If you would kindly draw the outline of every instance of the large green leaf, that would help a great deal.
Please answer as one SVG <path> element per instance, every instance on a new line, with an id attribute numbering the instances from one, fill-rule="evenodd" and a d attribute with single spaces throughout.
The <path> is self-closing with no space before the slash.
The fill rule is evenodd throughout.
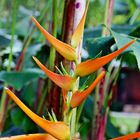
<path id="1" fill-rule="evenodd" d="M 120 48 L 127 43 L 131 41 L 133 37 L 127 35 L 116 33 L 118 32 L 111 31 L 112 34 L 116 42 L 118 48 Z M 136 58 L 139 69 L 140 69 L 140 44 L 137 40 L 135 43 L 130 46 L 132 47 L 130 47 L 126 50 L 132 51 L 134 54 Z"/>
<path id="2" fill-rule="evenodd" d="M 110 52 L 110 47 L 115 43 L 113 38 L 110 36 L 108 37 L 103 37 L 95 38 L 87 40 L 87 45 L 86 43 L 87 48 L 86 48 L 88 52 L 90 57 L 93 58 L 95 58 L 101 51 L 102 53 L 102 55 L 106 55 L 110 53 L 111 51 Z"/>
<path id="3" fill-rule="evenodd" d="M 16 90 L 20 90 L 25 84 L 29 84 L 31 81 L 36 79 L 40 77 L 43 77 L 41 78 L 45 77 L 44 73 L 40 70 L 34 70 L 36 69 L 32 70 L 34 69 L 26 71 L 20 72 L 8 72 L 4 71 L 0 72 L 0 80 L 4 81 L 5 82 L 9 85 L 13 86 Z"/>

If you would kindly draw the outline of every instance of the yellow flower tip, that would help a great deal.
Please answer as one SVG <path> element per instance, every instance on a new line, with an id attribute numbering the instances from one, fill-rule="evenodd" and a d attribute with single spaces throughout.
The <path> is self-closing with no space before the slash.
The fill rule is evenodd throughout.
<path id="1" fill-rule="evenodd" d="M 37 21 L 34 17 L 31 17 L 32 20 L 38 28 L 43 34 L 45 37 L 49 42 L 52 46 L 53 47 L 66 59 L 70 61 L 76 61 L 77 57 L 75 49 L 70 46 L 70 45 L 63 42 L 57 39 L 47 32 Z"/>
<path id="2" fill-rule="evenodd" d="M 85 90 L 81 92 L 79 91 L 75 91 L 77 92 L 73 93 L 70 104 L 71 104 L 71 107 L 74 108 L 80 105 L 87 97 L 92 91 L 95 87 L 102 79 L 105 75 L 105 71 L 102 71 L 92 84 Z"/>
<path id="3" fill-rule="evenodd" d="M 20 135 L 16 136 L 6 137 L 0 138 L 0 140 L 58 140 L 52 136 L 48 134 L 30 134 L 28 135 Z"/>
<path id="4" fill-rule="evenodd" d="M 116 57 L 126 49 L 136 41 L 136 39 L 135 39 L 133 40 L 132 40 L 126 44 L 121 48 L 114 52 L 110 54 L 99 58 L 93 59 L 88 60 L 79 64 L 76 69 L 75 75 L 78 76 L 85 76 L 94 72 L 100 68 L 101 67 L 105 65 L 109 62 Z"/>
<path id="5" fill-rule="evenodd" d="M 29 117 L 39 126 L 47 132 L 53 136 L 58 139 L 63 139 L 61 140 L 65 139 L 64 140 L 68 138 L 70 134 L 69 127 L 63 122 L 51 122 L 40 117 L 33 112 L 26 106 L 16 97 L 12 91 L 7 88 L 6 89 L 5 88 L 6 92 L 12 99 L 26 114 Z"/>
<path id="6" fill-rule="evenodd" d="M 80 42 L 83 32 L 84 28 L 85 21 L 88 8 L 89 4 L 89 0 L 88 1 L 88 2 L 83 15 L 74 33 L 71 40 L 71 44 L 73 47 L 77 47 Z"/>
<path id="7" fill-rule="evenodd" d="M 36 20 L 32 15 L 31 18 L 32 21 Z"/>
<path id="8" fill-rule="evenodd" d="M 68 75 L 62 76 L 64 75 L 60 75 L 49 70 L 35 57 L 33 57 L 34 60 L 37 64 L 46 74 L 55 84 L 62 88 L 66 90 L 72 90 L 75 84 L 76 80 L 76 79 Z"/>
<path id="9" fill-rule="evenodd" d="M 5 87 L 3 88 L 6 90 L 9 88 Z"/>

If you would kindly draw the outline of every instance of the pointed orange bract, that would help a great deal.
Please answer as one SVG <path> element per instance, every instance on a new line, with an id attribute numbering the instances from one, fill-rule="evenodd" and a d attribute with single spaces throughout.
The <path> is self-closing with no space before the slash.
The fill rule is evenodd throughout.
<path id="1" fill-rule="evenodd" d="M 28 135 L 20 135 L 16 136 L 6 137 L 0 138 L 0 140 L 58 140 L 52 136 L 48 134 L 30 134 Z"/>
<path id="2" fill-rule="evenodd" d="M 94 72 L 99 69 L 99 68 L 103 66 L 116 57 L 122 52 L 126 49 L 137 40 L 133 40 L 131 41 L 125 45 L 121 48 L 114 52 L 110 54 L 99 58 L 93 59 L 88 60 L 79 64 L 76 69 L 76 76 L 85 76 Z"/>
<path id="3" fill-rule="evenodd" d="M 88 8 L 89 2 L 89 0 L 88 1 L 88 2 L 84 13 L 80 21 L 80 22 L 77 27 L 72 37 L 71 41 L 71 45 L 75 48 L 77 47 L 80 42 L 80 40 L 81 40 L 84 28 L 85 21 Z"/>
<path id="4" fill-rule="evenodd" d="M 81 92 L 77 91 L 74 93 L 73 94 L 71 99 L 71 103 L 70 103 L 72 108 L 79 106 L 87 97 L 92 91 L 95 87 L 100 81 L 100 79 L 101 81 L 105 74 L 105 71 L 102 71 L 99 76 L 94 80 L 96 81 L 92 81 L 94 82 L 85 90 Z"/>
<path id="5" fill-rule="evenodd" d="M 66 90 L 72 90 L 74 85 L 76 81 L 77 80 L 72 77 L 68 75 L 62 76 L 64 75 L 60 75 L 49 70 L 35 57 L 33 57 L 33 58 L 37 64 L 47 75 L 55 84 L 62 88 Z"/>
<path id="6" fill-rule="evenodd" d="M 37 21 L 33 16 L 32 19 L 32 20 L 39 29 L 50 43 L 62 56 L 68 60 L 72 61 L 76 61 L 76 57 L 77 59 L 75 49 L 73 48 L 69 45 L 63 42 L 62 42 L 54 37 L 45 30 Z"/>
<path id="7" fill-rule="evenodd" d="M 6 92 L 13 100 L 30 118 L 39 126 L 47 132 L 56 138 L 59 139 L 65 140 L 66 139 L 69 137 L 69 127 L 63 122 L 52 122 L 44 119 L 40 117 L 34 113 L 21 102 L 14 94 L 14 93 L 7 88 L 5 88 Z"/>
<path id="8" fill-rule="evenodd" d="M 131 140 L 136 138 L 140 138 L 140 132 L 134 132 L 136 133 L 129 134 L 125 136 L 120 137 L 111 139 L 112 140 Z"/>

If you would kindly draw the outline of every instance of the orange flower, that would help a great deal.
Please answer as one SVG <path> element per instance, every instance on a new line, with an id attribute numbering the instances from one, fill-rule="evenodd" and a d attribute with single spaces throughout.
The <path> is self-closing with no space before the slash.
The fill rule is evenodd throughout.
<path id="1" fill-rule="evenodd" d="M 111 139 L 112 140 L 131 140 L 136 138 L 140 138 L 140 132 L 134 132 L 136 133 L 129 134 L 125 136 L 120 137 Z"/>
<path id="2" fill-rule="evenodd" d="M 99 68 L 103 66 L 116 57 L 122 52 L 135 42 L 137 40 L 133 40 L 131 41 L 125 45 L 121 48 L 114 52 L 110 54 L 99 58 L 93 59 L 88 60 L 79 64 L 76 69 L 76 76 L 85 76 L 94 72 L 99 69 Z"/>
<path id="3" fill-rule="evenodd" d="M 85 21 L 88 8 L 89 4 L 89 0 L 88 1 L 88 2 L 84 13 L 81 20 L 80 21 L 72 37 L 71 41 L 71 45 L 76 48 L 78 45 L 81 39 L 83 33 Z"/>
<path id="4" fill-rule="evenodd" d="M 49 70 L 35 57 L 33 57 L 33 58 L 37 64 L 47 75 L 55 84 L 62 88 L 66 90 L 72 90 L 74 85 L 76 81 L 77 80 L 72 77 L 68 75 L 62 76 L 64 75 L 60 75 Z"/>
<path id="5" fill-rule="evenodd" d="M 52 136 L 48 134 L 30 134 L 28 135 L 20 135 L 16 136 L 6 137 L 0 138 L 0 140 L 58 140 Z"/>
<path id="6" fill-rule="evenodd" d="M 99 82 L 104 76 L 105 74 L 104 70 L 103 72 L 101 72 L 99 76 L 94 80 L 96 81 L 92 81 L 94 82 L 85 90 L 81 92 L 79 91 L 75 91 L 77 92 L 73 93 L 71 101 L 71 103 L 70 103 L 72 108 L 79 106 L 87 97 Z"/>
<path id="7" fill-rule="evenodd" d="M 45 30 L 37 21 L 33 16 L 32 19 L 32 20 L 39 29 L 50 43 L 62 56 L 68 60 L 72 61 L 76 61 L 77 57 L 76 54 L 75 49 L 70 46 L 70 45 L 63 42 L 62 42 L 54 37 Z"/>
<path id="8" fill-rule="evenodd" d="M 70 134 L 69 129 L 69 127 L 63 122 L 52 122 L 44 119 L 40 117 L 34 113 L 21 102 L 14 94 L 14 93 L 7 88 L 5 88 L 6 92 L 13 100 L 30 118 L 39 126 L 47 132 L 53 136 L 58 139 L 60 139 L 64 140 L 68 138 Z"/>

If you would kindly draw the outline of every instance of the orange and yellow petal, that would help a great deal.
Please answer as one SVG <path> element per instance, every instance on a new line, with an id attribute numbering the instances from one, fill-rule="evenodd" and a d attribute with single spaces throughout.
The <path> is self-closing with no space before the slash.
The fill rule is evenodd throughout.
<path id="1" fill-rule="evenodd" d="M 92 91 L 95 87 L 102 79 L 105 75 L 105 71 L 102 71 L 92 84 L 85 90 L 81 92 L 79 91 L 75 91 L 77 92 L 73 93 L 70 104 L 71 104 L 71 107 L 74 108 L 80 105 L 87 97 Z"/>
<path id="2" fill-rule="evenodd" d="M 99 58 L 93 59 L 88 60 L 79 64 L 76 69 L 76 76 L 85 76 L 94 72 L 99 69 L 99 68 L 103 66 L 109 62 L 116 57 L 122 52 L 135 42 L 137 40 L 133 40 L 131 41 L 125 45 L 121 48 L 114 52 L 110 54 Z"/>
<path id="3" fill-rule="evenodd" d="M 71 43 L 71 44 L 75 49 L 77 47 L 81 40 L 83 33 L 85 21 L 88 8 L 89 2 L 89 0 L 88 1 L 86 8 L 82 17 L 79 24 L 78 25 L 72 36 Z"/>
<path id="4" fill-rule="evenodd" d="M 54 37 L 45 30 L 37 21 L 33 16 L 32 19 L 32 20 L 39 29 L 43 34 L 52 46 L 66 59 L 70 61 L 76 61 L 77 58 L 75 49 L 70 46 L 70 45 L 63 42 L 62 42 Z"/>
<path id="5" fill-rule="evenodd" d="M 125 136 L 120 137 L 111 139 L 112 140 L 132 140 L 133 139 L 140 138 L 140 132 L 134 132 L 136 133 L 129 134 Z"/>
<path id="6" fill-rule="evenodd" d="M 66 90 L 72 90 L 74 85 L 76 81 L 76 79 L 68 75 L 62 76 L 64 75 L 60 75 L 49 70 L 35 57 L 33 57 L 33 58 L 37 64 L 46 74 L 55 84 L 62 88 Z"/>
<path id="7" fill-rule="evenodd" d="M 52 136 L 48 134 L 30 134 L 28 135 L 20 135 L 16 136 L 6 137 L 0 138 L 0 140 L 58 140 Z"/>
<path id="8" fill-rule="evenodd" d="M 12 99 L 28 116 L 29 117 L 39 126 L 51 135 L 58 139 L 67 139 L 69 137 L 70 133 L 69 127 L 63 122 L 52 122 L 44 119 L 40 117 L 33 112 L 18 99 L 12 91 L 7 88 L 5 88 L 6 92 Z"/>

